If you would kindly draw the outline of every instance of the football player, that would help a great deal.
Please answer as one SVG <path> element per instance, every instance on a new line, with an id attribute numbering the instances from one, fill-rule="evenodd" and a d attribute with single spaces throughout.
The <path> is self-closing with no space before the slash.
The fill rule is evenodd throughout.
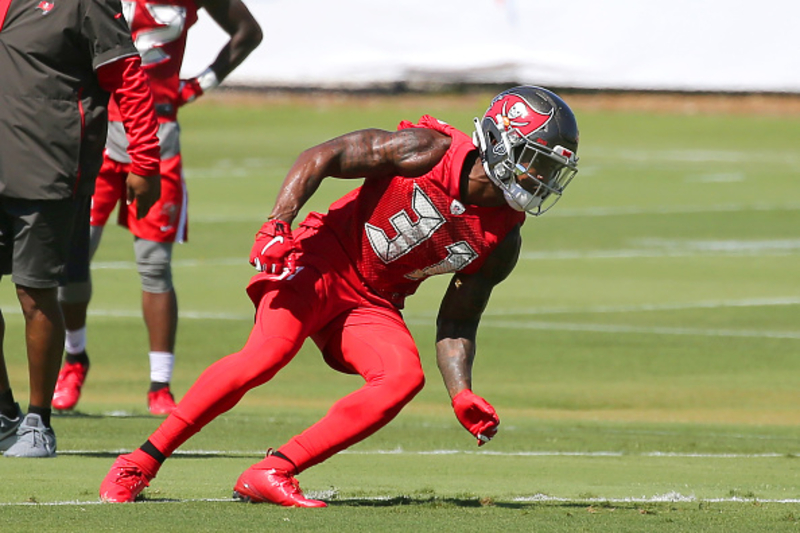
<path id="1" fill-rule="evenodd" d="M 494 286 L 505 279 L 516 265 L 521 245 L 520 228 L 528 214 L 540 215 L 553 206 L 577 172 L 578 125 L 572 111 L 560 97 L 540 87 L 524 86 L 506 90 L 495 98 L 482 119 L 476 119 L 473 138 L 426 114 L 416 125 L 404 120 L 396 132 L 368 129 L 344 135 L 302 152 L 288 173 L 267 222 L 258 230 L 249 260 L 260 271 L 246 288 L 257 310 L 254 327 L 243 349 L 212 364 L 196 381 L 173 412 L 137 451 L 118 457 L 100 487 L 100 499 L 111 502 L 131 502 L 155 476 L 164 460 L 207 423 L 233 407 L 247 391 L 270 380 L 291 360 L 309 336 L 316 343 L 329 366 L 338 371 L 360 375 L 366 381 L 361 388 L 337 401 L 322 419 L 243 472 L 234 486 L 234 497 L 247 501 L 302 507 L 325 507 L 325 501 L 305 498 L 294 476 L 360 441 L 390 422 L 423 387 L 424 379 L 419 353 L 400 313 L 405 301 L 429 275 L 453 274 L 437 315 L 436 359 L 458 420 L 481 446 L 498 432 L 499 418 L 491 404 L 473 392 L 472 369 L 478 325 Z M 290 227 L 301 209 L 325 177 L 364 178 L 363 184 L 331 205 L 327 214 L 311 213 L 293 232 Z"/>
<path id="2" fill-rule="evenodd" d="M 178 315 L 178 304 L 172 279 L 171 262 L 173 243 L 187 240 L 187 193 L 183 176 L 177 115 L 179 108 L 214 88 L 257 47 L 262 38 L 261 28 L 241 0 L 123 0 L 123 11 L 154 94 L 156 111 L 158 116 L 161 154 L 161 198 L 143 220 L 136 219 L 133 208 L 122 203 L 125 193 L 124 181 L 131 168 L 128 147 L 117 108 L 112 101 L 105 156 L 92 201 L 91 220 L 90 257 L 99 245 L 103 229 L 113 209 L 119 203 L 118 222 L 129 229 L 134 237 L 133 247 L 141 282 L 143 318 L 149 334 L 150 386 L 148 394 L 148 409 L 153 415 L 169 414 L 176 406 L 170 387 L 172 375 Z M 88 269 L 69 268 L 68 285 L 60 288 L 59 296 L 66 323 L 65 357 L 51 405 L 58 410 L 72 410 L 78 401 L 90 365 L 86 350 L 86 318 L 92 287 Z M 208 68 L 195 78 L 181 81 L 179 77 L 189 28 L 196 22 L 199 8 L 204 9 L 231 37 Z"/>
<path id="3" fill-rule="evenodd" d="M 29 384 L 29 406 L 25 416 L 14 398 L 2 348 L 6 325 L 0 312 L 0 449 L 6 457 L 55 457 L 57 447 L 56 436 L 51 424 L 51 402 L 61 360 L 65 332 L 57 295 L 72 243 L 88 241 L 89 201 L 103 156 L 109 95 L 118 100 L 119 116 L 130 138 L 131 172 L 122 185 L 135 216 L 144 216 L 159 197 L 159 154 L 156 117 L 153 110 L 153 97 L 117 0 L 79 0 L 72 2 L 28 2 L 16 0 L 0 2 L 0 71 L 2 76 L 0 102 L 0 276 L 10 274 L 24 318 Z"/>

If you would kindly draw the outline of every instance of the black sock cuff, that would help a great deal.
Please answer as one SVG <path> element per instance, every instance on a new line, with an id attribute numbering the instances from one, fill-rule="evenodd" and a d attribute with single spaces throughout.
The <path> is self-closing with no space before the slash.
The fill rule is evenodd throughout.
<path id="1" fill-rule="evenodd" d="M 148 440 L 139 448 L 144 452 L 152 457 L 161 464 L 166 460 L 166 456 L 161 452 Z"/>
<path id="2" fill-rule="evenodd" d="M 298 469 L 296 464 L 289 458 L 284 454 L 281 452 L 276 450 L 272 452 L 272 455 L 279 458 L 289 462 L 293 465 L 295 476 L 298 472 Z"/>

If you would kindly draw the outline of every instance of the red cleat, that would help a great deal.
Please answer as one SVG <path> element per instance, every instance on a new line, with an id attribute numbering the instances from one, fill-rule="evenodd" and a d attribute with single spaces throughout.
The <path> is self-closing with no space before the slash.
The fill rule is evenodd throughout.
<path id="1" fill-rule="evenodd" d="M 258 469 L 251 467 L 243 472 L 237 481 L 234 488 L 233 497 L 246 502 L 255 503 L 269 502 L 285 506 L 311 508 L 328 506 L 325 502 L 305 498 L 296 479 L 284 471 L 275 469 Z"/>
<path id="2" fill-rule="evenodd" d="M 113 464 L 109 472 L 102 482 L 99 491 L 101 501 L 112 503 L 120 503 L 133 502 L 145 487 L 149 486 L 149 481 L 151 478 L 144 474 L 138 464 L 129 459 L 130 454 L 125 455 L 120 455 Z"/>
<path id="3" fill-rule="evenodd" d="M 175 410 L 176 406 L 173 395 L 170 391 L 169 387 L 165 387 L 154 392 L 148 392 L 148 408 L 150 413 L 154 415 L 169 415 Z"/>
<path id="4" fill-rule="evenodd" d="M 81 390 L 87 375 L 90 366 L 79 363 L 70 363 L 65 361 L 59 373 L 52 401 L 53 408 L 60 410 L 69 410 L 74 408 L 80 398 Z"/>

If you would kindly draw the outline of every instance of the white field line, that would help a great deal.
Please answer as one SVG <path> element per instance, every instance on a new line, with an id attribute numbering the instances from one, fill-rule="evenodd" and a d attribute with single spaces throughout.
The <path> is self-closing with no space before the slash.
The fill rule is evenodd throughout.
<path id="1" fill-rule="evenodd" d="M 407 456 L 421 456 L 464 455 L 494 457 L 630 457 L 671 458 L 745 459 L 784 458 L 794 454 L 786 453 L 758 453 L 754 454 L 738 453 L 700 453 L 662 452 L 658 451 L 644 452 L 596 451 L 592 452 L 570 451 L 523 451 L 509 452 L 495 451 L 443 450 L 429 450 L 411 451 L 400 449 L 390 450 L 345 450 L 338 453 L 342 455 L 356 455 L 379 456 L 384 455 Z M 203 456 L 212 457 L 221 456 L 252 457 L 262 457 L 267 453 L 263 450 L 177 450 L 172 456 Z M 126 448 L 115 450 L 58 450 L 59 455 L 110 455 L 130 453 Z"/>
<path id="2" fill-rule="evenodd" d="M 618 504 L 629 503 L 745 503 L 749 505 L 766 503 L 781 504 L 800 504 L 800 499 L 774 499 L 734 497 L 722 498 L 699 498 L 693 495 L 686 496 L 676 492 L 671 492 L 661 495 L 636 497 L 614 498 L 593 497 L 589 498 L 564 498 L 539 493 L 531 496 L 514 497 L 510 501 L 528 503 L 568 503 L 573 504 L 614 503 Z M 390 501 L 398 496 L 342 498 L 330 491 L 304 491 L 307 497 L 341 503 L 371 501 L 379 502 Z M 85 501 L 37 502 L 0 502 L 0 507 L 35 506 L 74 506 L 109 505 L 99 500 Z M 158 504 L 182 504 L 196 502 L 227 502 L 239 504 L 238 500 L 231 498 L 198 498 L 191 499 L 149 500 L 135 503 L 136 506 Z"/>
<path id="3" fill-rule="evenodd" d="M 800 255 L 800 239 L 725 240 L 672 240 L 652 238 L 635 241 L 633 247 L 618 249 L 596 250 L 559 250 L 522 252 L 520 258 L 527 260 L 612 259 L 679 257 L 742 256 L 776 256 L 780 257 Z M 239 257 L 224 257 L 208 259 L 182 259 L 173 261 L 172 266 L 176 268 L 221 267 L 232 267 L 251 268 L 245 256 Z M 96 270 L 136 270 L 135 261 L 94 261 L 91 267 Z"/>
<path id="4" fill-rule="evenodd" d="M 800 298 L 775 298 L 773 299 L 760 299 L 700 302 L 677 304 L 649 304 L 625 306 L 613 306 L 510 309 L 503 309 L 487 312 L 482 322 L 483 327 L 561 331 L 624 334 L 653 334 L 657 335 L 786 339 L 795 340 L 800 339 L 800 331 L 766 331 L 758 330 L 631 326 L 626 325 L 574 323 L 521 320 L 496 320 L 491 317 L 540 315 L 574 313 L 607 313 L 708 308 L 777 306 L 794 305 L 800 304 Z M 182 310 L 179 314 L 181 319 L 249 321 L 253 321 L 253 313 L 236 313 L 189 311 Z M 140 309 L 89 309 L 89 316 L 112 318 L 141 318 Z M 431 326 L 433 318 L 432 314 L 418 312 L 406 314 L 406 321 L 409 325 L 422 326 Z M 15 307 L 10 307 L 3 312 L 8 316 L 20 315 L 21 311 Z"/>
<path id="5" fill-rule="evenodd" d="M 548 213 L 548 217 L 595 217 L 618 216 L 663 215 L 698 214 L 703 213 L 744 212 L 799 211 L 800 203 L 755 203 L 753 204 L 729 204 L 694 206 L 650 206 L 646 207 L 636 206 L 601 207 L 571 208 L 560 206 Z M 194 224 L 240 223 L 245 222 L 262 223 L 264 219 L 263 213 L 251 214 L 224 215 L 204 214 L 193 215 L 190 221 Z"/>
<path id="6" fill-rule="evenodd" d="M 484 327 L 557 331 L 566 331 L 622 334 L 620 333 L 665 335 L 680 336 L 698 336 L 713 337 L 766 338 L 800 340 L 800 332 L 794 331 L 771 331 L 749 330 L 688 328 L 672 327 L 646 327 L 621 325 L 527 321 L 502 321 L 488 319 L 481 322 Z"/>
<path id="7" fill-rule="evenodd" d="M 673 310 L 735 308 L 782 306 L 800 305 L 800 297 L 781 297 L 777 298 L 756 298 L 736 300 L 715 300 L 679 303 L 618 305 L 614 306 L 565 307 L 545 307 L 489 310 L 484 315 L 485 317 L 496 316 L 516 316 L 562 314 L 583 313 L 599 314 Z"/>
<path id="8" fill-rule="evenodd" d="M 729 204 L 694 206 L 667 206 L 659 207 L 651 206 L 647 207 L 633 206 L 605 207 L 569 208 L 561 206 L 551 211 L 547 216 L 562 217 L 593 217 L 616 216 L 645 215 L 670 215 L 689 214 L 756 211 L 760 212 L 779 211 L 795 211 L 800 208 L 800 204 L 794 203 L 779 204 L 773 203 L 757 203 L 753 204 Z"/>
<path id="9" fill-rule="evenodd" d="M 635 247 L 619 249 L 595 250 L 558 250 L 521 252 L 520 259 L 528 261 L 571 260 L 674 258 L 699 257 L 787 257 L 800 255 L 800 240 L 793 241 L 718 241 L 705 248 L 695 243 L 687 243 L 683 246 L 678 242 L 671 246 L 655 247 Z M 173 260 L 172 268 L 193 268 L 230 267 L 248 270 L 252 268 L 243 256 L 196 260 L 198 259 Z M 135 271 L 136 265 L 134 261 L 96 261 L 92 263 L 92 270 L 124 270 Z"/>

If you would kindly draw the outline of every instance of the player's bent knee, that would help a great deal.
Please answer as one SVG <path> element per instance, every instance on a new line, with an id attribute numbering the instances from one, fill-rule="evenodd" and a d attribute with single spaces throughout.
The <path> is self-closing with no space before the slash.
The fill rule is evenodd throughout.
<path id="1" fill-rule="evenodd" d="M 171 261 L 172 243 L 161 243 L 137 238 L 134 245 L 137 267 L 143 291 L 153 293 L 163 293 L 171 291 L 173 287 L 171 268 Z"/>
<path id="2" fill-rule="evenodd" d="M 408 368 L 384 377 L 382 381 L 383 388 L 395 396 L 395 400 L 399 403 L 406 403 L 410 401 L 421 391 L 425 383 L 425 377 L 421 368 Z"/>

